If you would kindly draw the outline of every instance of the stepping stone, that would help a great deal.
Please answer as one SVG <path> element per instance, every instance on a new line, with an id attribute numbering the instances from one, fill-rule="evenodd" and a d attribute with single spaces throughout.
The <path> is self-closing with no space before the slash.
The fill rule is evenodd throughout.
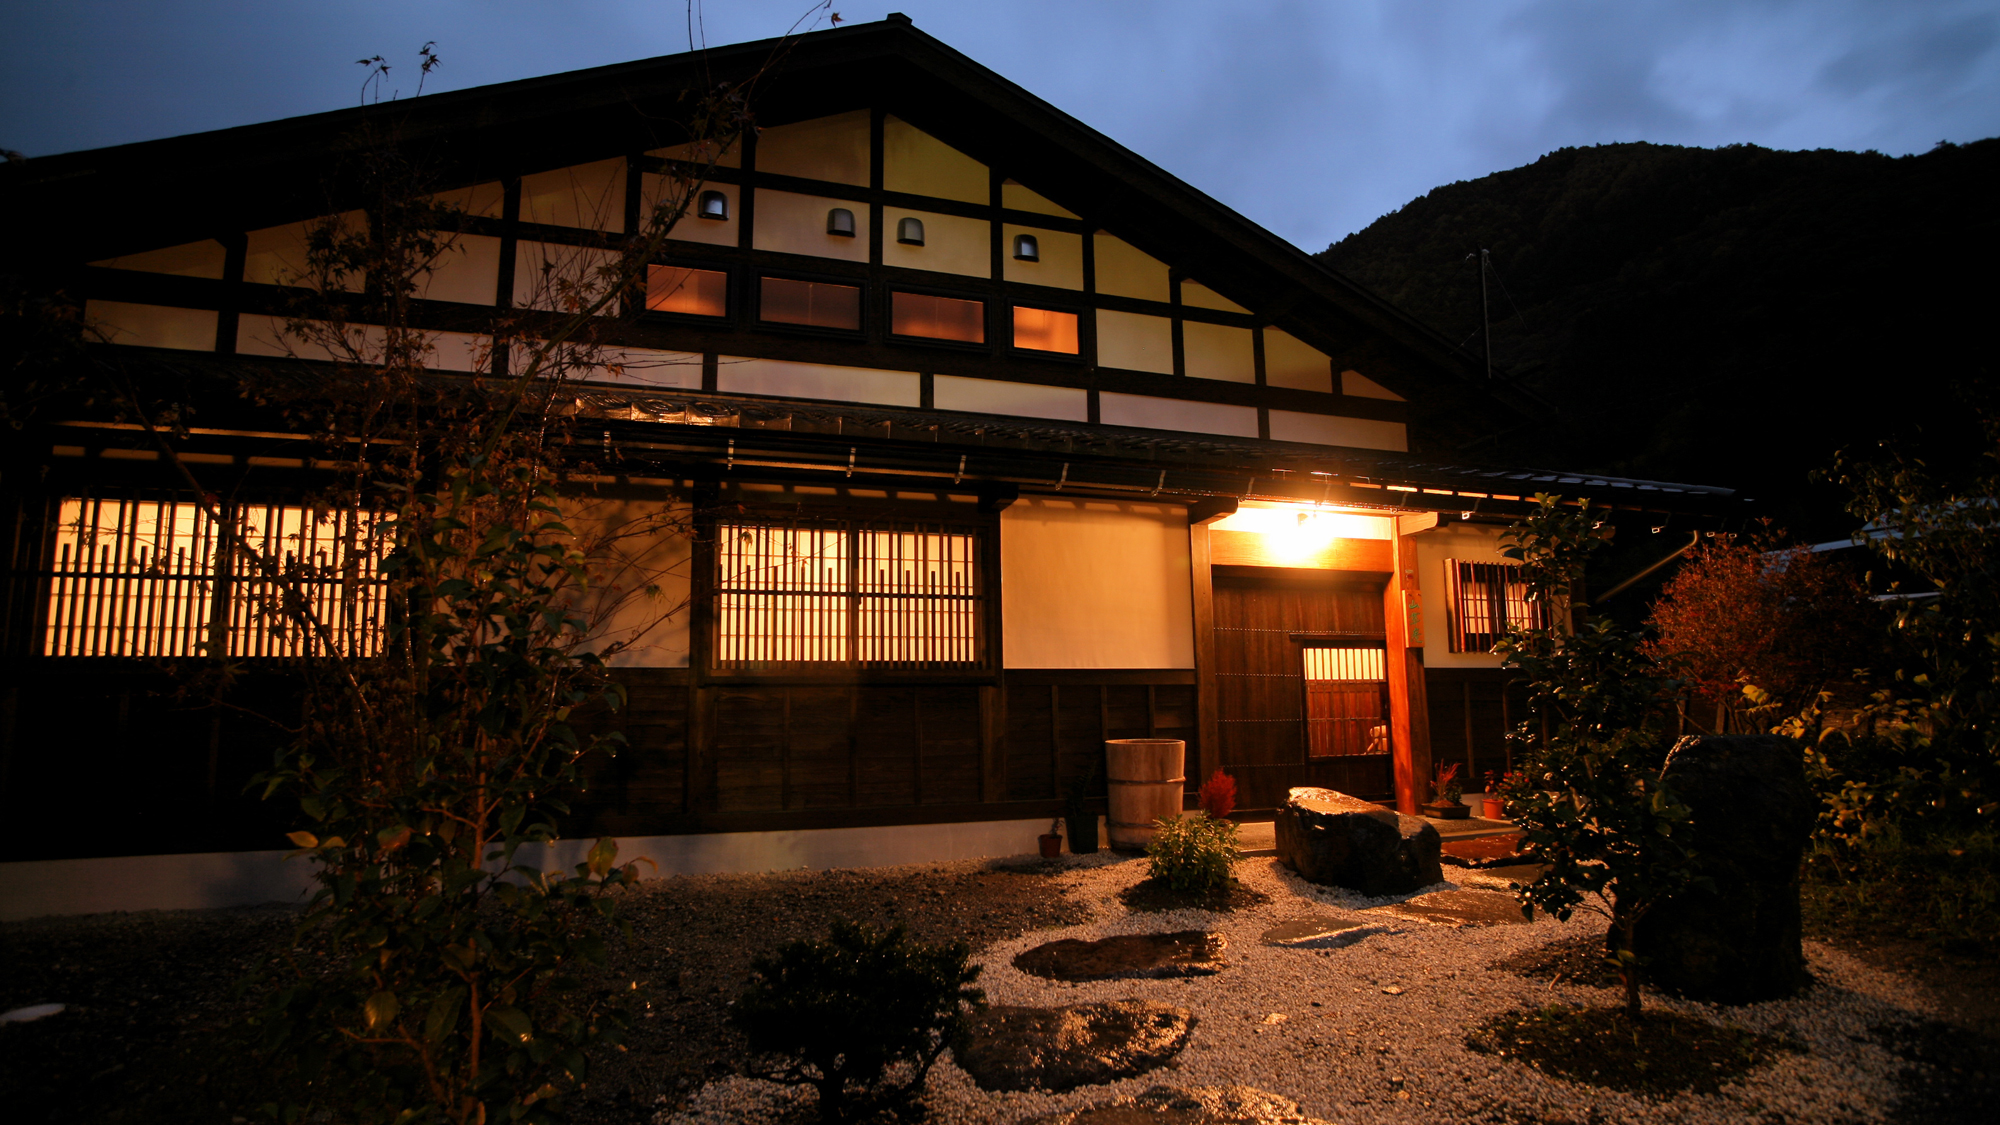
<path id="1" fill-rule="evenodd" d="M 1016 955 L 1012 964 L 1023 972 L 1050 979 L 1072 981 L 1142 978 L 1163 978 L 1211 975 L 1224 968 L 1222 953 L 1227 941 L 1221 934 L 1201 931 L 1179 931 L 1171 933 L 1120 935 L 1094 941 L 1065 939 L 1040 945 Z"/>
<path id="2" fill-rule="evenodd" d="M 1541 864 L 1524 863 L 1474 869 L 1477 874 L 1511 882 L 1517 882 L 1525 885 L 1534 883 L 1546 871 L 1546 866 Z"/>
<path id="3" fill-rule="evenodd" d="M 1130 999 L 1054 1008 L 994 1006 L 971 1015 L 965 1045 L 954 1052 L 954 1060 L 982 1089 L 1005 1091 L 1045 1090 L 1057 1092 L 1134 1077 L 1164 1065 L 1188 1045 L 1196 1019 L 1188 1009 Z"/>
<path id="4" fill-rule="evenodd" d="M 1385 931 L 1385 927 L 1339 921 L 1328 918 L 1303 918 L 1280 924 L 1265 931 L 1259 938 L 1264 944 L 1295 948 L 1340 948 L 1351 945 L 1372 934 Z"/>
<path id="5" fill-rule="evenodd" d="M 1156 1086 L 1142 1093 L 1087 1107 L 1033 1118 L 1022 1125 L 1328 1125 L 1303 1114 L 1296 1102 L 1278 1095 L 1246 1086 L 1208 1087 Z"/>
<path id="6" fill-rule="evenodd" d="M 1405 902 L 1371 909 L 1382 912 L 1438 924 L 1462 926 L 1512 924 L 1527 924 L 1518 903 L 1511 895 L 1485 891 L 1453 890 L 1424 895 Z"/>
<path id="7" fill-rule="evenodd" d="M 1442 844 L 1441 850 L 1443 857 L 1460 861 L 1465 866 L 1475 866 L 1512 857 L 1522 838 L 1519 832 L 1447 841 Z"/>

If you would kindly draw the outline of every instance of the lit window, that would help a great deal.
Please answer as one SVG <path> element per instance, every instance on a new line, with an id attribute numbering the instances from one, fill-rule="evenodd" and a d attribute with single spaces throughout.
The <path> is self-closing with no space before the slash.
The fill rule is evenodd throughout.
<path id="1" fill-rule="evenodd" d="M 985 306 L 983 302 L 903 292 L 895 292 L 893 298 L 891 330 L 893 334 L 982 344 L 985 339 Z"/>
<path id="2" fill-rule="evenodd" d="M 1025 234 L 1017 234 L 1014 239 L 1013 257 L 1017 260 L 1039 262 L 1039 250 L 1036 236 Z"/>
<path id="3" fill-rule="evenodd" d="M 847 208 L 833 208 L 828 213 L 826 233 L 833 236 L 854 237 L 856 232 L 855 217 L 853 211 Z"/>
<path id="4" fill-rule="evenodd" d="M 1317 758 L 1390 753 L 1385 649 L 1377 644 L 1352 646 L 1310 646 L 1303 650 L 1309 757 Z"/>
<path id="5" fill-rule="evenodd" d="M 860 326 L 860 289 L 856 286 L 770 277 L 761 279 L 760 318 L 770 322 L 818 327 L 858 330 Z"/>
<path id="6" fill-rule="evenodd" d="M 646 310 L 708 316 L 724 316 L 727 308 L 727 274 L 721 271 L 652 265 L 648 267 Z"/>
<path id="7" fill-rule="evenodd" d="M 722 191 L 703 191 L 698 199 L 697 214 L 699 218 L 707 220 L 728 220 L 729 199 Z"/>
<path id="8" fill-rule="evenodd" d="M 385 587 L 375 567 L 379 552 L 376 521 L 367 516 L 261 504 L 234 504 L 221 509 L 237 535 L 296 582 L 271 583 L 249 557 L 225 548 L 226 538 L 203 509 L 193 503 L 90 498 L 63 499 L 51 553 L 44 654 L 51 656 L 176 657 L 212 654 L 219 641 L 223 655 L 242 657 L 293 657 L 341 653 L 366 657 L 380 651 L 385 621 Z M 286 588 L 301 591 L 319 633 L 305 633 L 282 603 Z"/>
<path id="9" fill-rule="evenodd" d="M 1013 308 L 1013 346 L 1017 348 L 1071 354 L 1078 354 L 1078 315 L 1074 313 L 1020 306 Z"/>
<path id="10" fill-rule="evenodd" d="M 905 217 L 899 221 L 897 241 L 901 244 L 920 246 L 925 245 L 925 232 L 922 220 L 912 217 Z"/>
<path id="11" fill-rule="evenodd" d="M 1541 603 L 1529 602 L 1518 564 L 1500 563 L 1475 563 L 1448 559 L 1444 560 L 1449 651 L 1457 653 L 1488 653 L 1510 628 L 1538 628 L 1544 620 Z"/>
<path id="12" fill-rule="evenodd" d="M 879 670 L 967 669 L 985 665 L 984 601 L 978 567 L 978 535 L 930 526 L 911 526 L 894 530 L 725 523 L 716 532 L 717 571 L 714 664 L 721 671 L 761 671 L 789 665 L 857 665 Z"/>

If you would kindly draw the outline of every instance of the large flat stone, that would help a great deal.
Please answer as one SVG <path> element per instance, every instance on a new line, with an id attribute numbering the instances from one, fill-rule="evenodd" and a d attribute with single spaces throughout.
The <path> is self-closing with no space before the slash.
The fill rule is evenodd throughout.
<path id="1" fill-rule="evenodd" d="M 1275 820 L 1277 853 L 1283 862 L 1311 882 L 1344 887 L 1367 895 L 1404 894 L 1443 881 L 1438 831 L 1422 818 L 1402 815 L 1385 807 L 1328 789 L 1293 788 Z"/>
<path id="2" fill-rule="evenodd" d="M 1269 945 L 1296 948 L 1339 948 L 1351 945 L 1374 933 L 1381 932 L 1383 927 L 1327 918 L 1305 918 L 1289 921 L 1267 929 L 1260 936 L 1260 941 Z"/>
<path id="3" fill-rule="evenodd" d="M 1012 1091 L 1042 1089 L 1057 1092 L 1134 1077 L 1165 1064 L 1187 1046 L 1196 1020 L 1187 1009 L 1129 999 L 1056 1008 L 994 1006 L 970 1016 L 967 1040 L 954 1054 L 955 1061 L 982 1089 Z"/>
<path id="4" fill-rule="evenodd" d="M 1164 978 L 1214 974 L 1224 967 L 1223 952 L 1227 940 L 1220 934 L 1201 931 L 1180 931 L 1168 933 L 1119 935 L 1095 941 L 1065 939 L 1040 945 L 1016 955 L 1012 964 L 1023 972 L 1054 980 L 1077 981 L 1131 978 Z"/>
<path id="5" fill-rule="evenodd" d="M 1320 1120 L 1305 1116 L 1296 1102 L 1276 1094 L 1244 1086 L 1210 1087 L 1181 1087 L 1155 1086 L 1137 1095 L 1030 1119 L 1021 1125 L 1327 1125 Z"/>
<path id="6" fill-rule="evenodd" d="M 1462 926 L 1480 926 L 1527 923 L 1518 901 L 1511 895 L 1486 891 L 1452 890 L 1421 896 L 1405 902 L 1376 908 L 1371 911 L 1416 919 L 1435 924 Z"/>

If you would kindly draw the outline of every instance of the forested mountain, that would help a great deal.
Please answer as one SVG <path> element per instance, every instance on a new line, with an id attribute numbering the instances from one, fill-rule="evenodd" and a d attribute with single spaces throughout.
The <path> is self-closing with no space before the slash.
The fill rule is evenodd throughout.
<path id="1" fill-rule="evenodd" d="M 1872 440 L 1952 411 L 1954 381 L 1991 380 L 2000 288 L 2000 138 L 1900 158 L 1840 151 L 1783 152 L 1742 145 L 1716 150 L 1633 143 L 1562 149 L 1520 168 L 1435 189 L 1317 255 L 1476 353 L 1482 348 L 1479 249 L 1490 251 L 1489 294 L 1495 376 L 1510 380 L 1548 401 L 1548 418 L 1471 452 L 1485 459 L 1740 487 L 1802 535 L 1838 535 L 1845 527 L 1831 492 L 1804 479 L 1842 445 Z"/>

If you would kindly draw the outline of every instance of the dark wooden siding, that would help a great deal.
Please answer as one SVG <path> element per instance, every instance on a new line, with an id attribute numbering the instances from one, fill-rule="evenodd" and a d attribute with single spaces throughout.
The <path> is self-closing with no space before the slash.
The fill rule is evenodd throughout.
<path id="1" fill-rule="evenodd" d="M 1077 781 L 1084 781 L 1093 799 L 1105 796 L 1103 742 L 1113 738 L 1178 738 L 1187 742 L 1190 774 L 1199 758 L 1195 681 L 1192 671 L 1039 670 L 1007 672 L 1005 682 L 1005 727 L 1006 797 L 1014 802 L 1063 798 Z M 1189 791 L 1198 783 L 1190 776 Z"/>
<path id="2" fill-rule="evenodd" d="M 1459 762 L 1466 791 L 1478 791 L 1484 786 L 1484 774 L 1510 769 L 1511 760 L 1505 734 L 1523 712 L 1522 687 L 1505 669 L 1432 669 L 1425 672 L 1433 763 Z"/>
<path id="3" fill-rule="evenodd" d="M 1304 685 L 1300 644 L 1292 638 L 1297 633 L 1383 636 L 1385 626 L 1380 580 L 1267 578 L 1217 571 L 1213 599 L 1214 641 L 1213 649 L 1219 765 L 1237 780 L 1240 808 L 1274 809 L 1293 786 L 1317 785 L 1369 798 L 1385 797 L 1392 789 L 1388 754 L 1309 759 L 1306 747 Z"/>

